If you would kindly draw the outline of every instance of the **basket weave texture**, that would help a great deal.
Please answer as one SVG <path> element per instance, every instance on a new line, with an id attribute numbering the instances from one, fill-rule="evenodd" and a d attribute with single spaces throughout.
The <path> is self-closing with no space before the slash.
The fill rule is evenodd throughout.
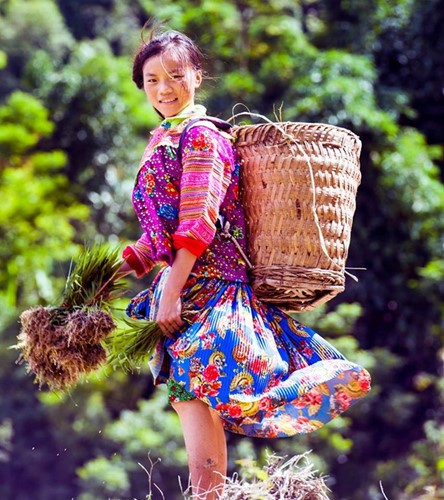
<path id="1" fill-rule="evenodd" d="M 242 198 L 246 213 L 249 255 L 254 266 L 251 272 L 253 289 L 262 301 L 275 304 L 288 310 L 299 311 L 309 310 L 329 300 L 345 289 L 345 264 L 350 242 L 352 222 L 356 204 L 356 194 L 361 178 L 359 163 L 361 142 L 355 134 L 345 129 L 325 124 L 281 122 L 256 125 L 243 125 L 235 128 L 236 148 L 242 161 Z"/>

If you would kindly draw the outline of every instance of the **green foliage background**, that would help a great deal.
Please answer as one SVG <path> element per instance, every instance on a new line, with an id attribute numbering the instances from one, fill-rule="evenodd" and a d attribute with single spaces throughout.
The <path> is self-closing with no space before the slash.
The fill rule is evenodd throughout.
<path id="1" fill-rule="evenodd" d="M 374 390 L 366 400 L 315 434 L 277 441 L 255 440 L 229 435 L 231 473 L 250 457 L 263 464 L 268 449 L 287 456 L 313 449 L 311 458 L 328 479 L 334 499 L 382 499 L 380 481 L 389 499 L 439 498 L 444 496 L 443 363 L 444 220 L 443 153 L 444 123 L 444 2 L 440 0 L 292 0 L 175 0 L 0 0 L 0 324 L 0 479 L 2 498 L 19 500 L 145 498 L 149 485 L 145 469 L 158 459 L 151 476 L 168 499 L 181 498 L 177 476 L 186 484 L 186 459 L 177 417 L 167 405 L 163 388 L 154 391 L 148 371 L 132 375 L 116 372 L 95 374 L 67 395 L 38 390 L 23 368 L 14 364 L 17 353 L 8 349 L 16 340 L 19 313 L 30 305 L 55 303 L 59 299 L 69 264 L 84 241 L 124 242 L 139 235 L 130 202 L 130 192 L 138 160 L 156 116 L 131 81 L 131 57 L 139 43 L 141 24 L 154 15 L 192 36 L 208 56 L 206 67 L 210 76 L 200 96 L 212 114 L 227 118 L 236 102 L 273 119 L 273 111 L 282 106 L 283 120 L 327 122 L 349 128 L 362 137 L 362 184 L 359 191 L 348 266 L 366 267 L 357 284 L 350 281 L 345 292 L 327 305 L 301 318 L 329 339 L 350 358 L 366 366 L 373 374 Z M 144 284 L 133 282 L 135 292 Z"/>

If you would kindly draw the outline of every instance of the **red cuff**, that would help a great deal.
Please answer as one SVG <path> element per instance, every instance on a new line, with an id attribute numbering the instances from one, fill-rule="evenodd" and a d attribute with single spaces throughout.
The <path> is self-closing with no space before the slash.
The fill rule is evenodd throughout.
<path id="1" fill-rule="evenodd" d="M 133 245 L 129 245 L 123 249 L 122 255 L 123 259 L 127 262 L 136 273 L 137 277 L 143 276 L 147 271 L 143 263 L 139 258 L 137 253 L 132 246 Z"/>
<path id="2" fill-rule="evenodd" d="M 207 245 L 202 241 L 187 237 L 179 235 L 172 235 L 173 242 L 173 246 L 176 251 L 181 248 L 185 248 L 191 252 L 191 253 L 197 257 L 200 257 L 205 251 L 207 249 Z"/>

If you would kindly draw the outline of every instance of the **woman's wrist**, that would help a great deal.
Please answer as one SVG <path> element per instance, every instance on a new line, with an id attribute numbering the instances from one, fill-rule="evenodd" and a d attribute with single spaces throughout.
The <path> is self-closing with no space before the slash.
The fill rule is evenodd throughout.
<path id="1" fill-rule="evenodd" d="M 116 272 L 116 277 L 119 279 L 124 277 L 136 271 L 134 271 L 134 270 L 129 263 L 125 260 L 120 267 L 117 273 Z"/>
<path id="2" fill-rule="evenodd" d="M 180 298 L 180 295 L 183 287 L 178 287 L 176 283 L 172 283 L 170 282 L 172 281 L 168 280 L 162 292 L 164 296 L 173 300 L 176 300 Z"/>
<path id="3" fill-rule="evenodd" d="M 163 291 L 163 294 L 165 294 L 172 298 L 178 299 L 185 284 L 188 279 L 197 257 L 185 248 L 177 249 L 173 264 Z"/>

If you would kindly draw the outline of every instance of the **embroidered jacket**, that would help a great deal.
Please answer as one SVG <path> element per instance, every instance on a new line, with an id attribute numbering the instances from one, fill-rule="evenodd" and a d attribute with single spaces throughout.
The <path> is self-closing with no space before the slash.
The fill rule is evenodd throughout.
<path id="1" fill-rule="evenodd" d="M 200 277 L 218 278 L 231 281 L 248 281 L 245 262 L 233 242 L 216 229 L 217 218 L 222 215 L 222 220 L 229 223 L 230 231 L 245 252 L 246 248 L 244 212 L 239 199 L 239 183 L 240 163 L 230 137 L 207 122 L 198 123 L 188 131 L 183 141 L 182 164 L 177 159 L 177 150 L 181 134 L 188 122 L 198 116 L 204 115 L 206 109 L 197 105 L 191 113 L 165 120 L 154 132 L 141 160 L 132 195 L 133 205 L 143 231 L 141 238 L 134 244 L 125 248 L 123 256 L 140 277 L 158 263 L 172 264 L 175 250 L 184 247 L 198 257 L 191 274 Z"/>

